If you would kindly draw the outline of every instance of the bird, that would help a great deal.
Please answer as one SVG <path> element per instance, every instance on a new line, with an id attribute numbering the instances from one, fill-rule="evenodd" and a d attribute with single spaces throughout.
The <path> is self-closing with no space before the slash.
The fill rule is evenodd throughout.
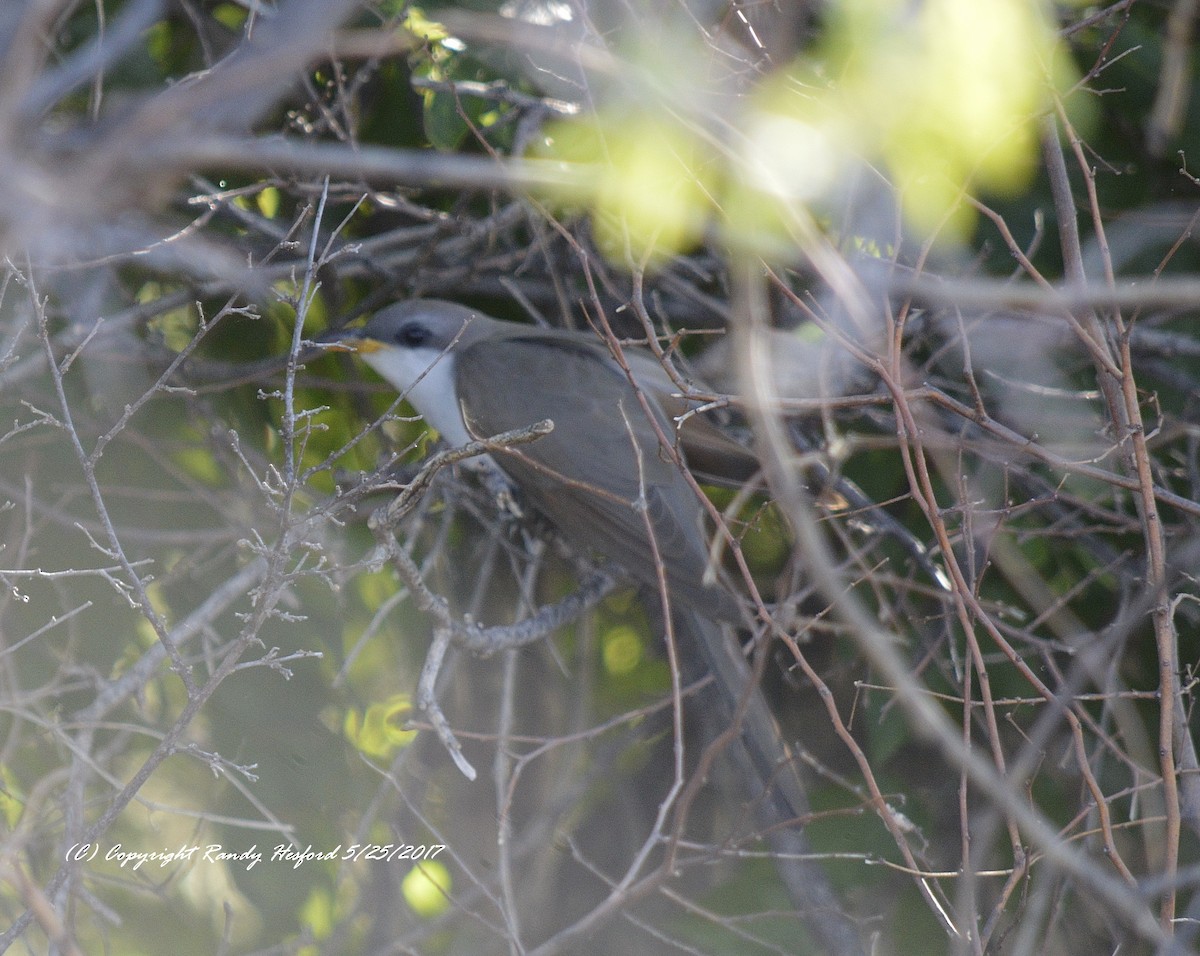
<path id="1" fill-rule="evenodd" d="M 712 567 L 704 525 L 704 507 L 684 470 L 689 467 L 734 482 L 757 471 L 756 456 L 702 415 L 684 415 L 689 403 L 656 356 L 644 350 L 625 348 L 620 362 L 600 336 L 582 331 L 544 328 L 499 320 L 464 305 L 435 299 L 409 299 L 385 307 L 360 326 L 333 329 L 317 340 L 339 350 L 351 350 L 402 395 L 449 445 L 458 446 L 551 419 L 554 430 L 528 445 L 495 451 L 494 462 L 527 502 L 551 522 L 567 543 L 583 553 L 597 552 L 617 565 L 644 594 L 652 617 L 671 623 L 684 682 L 713 678 L 698 710 L 712 740 L 739 721 L 737 740 L 725 750 L 776 856 L 784 884 L 826 952 L 842 955 L 864 952 L 855 927 L 843 911 L 823 870 L 807 857 L 812 852 L 797 822 L 809 813 L 808 802 L 792 756 L 730 625 L 751 622 L 744 604 Z"/>

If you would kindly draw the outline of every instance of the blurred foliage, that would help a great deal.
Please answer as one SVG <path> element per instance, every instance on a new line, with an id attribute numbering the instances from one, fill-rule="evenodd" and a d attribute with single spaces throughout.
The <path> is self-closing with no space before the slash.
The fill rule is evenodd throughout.
<path id="1" fill-rule="evenodd" d="M 1096 205 L 1110 227 L 1107 245 L 1080 214 L 1091 279 L 1192 274 L 1200 263 L 1194 226 L 1200 76 L 1182 77 L 1188 109 L 1157 154 L 1147 146 L 1147 104 L 1160 92 L 1170 4 L 1116 4 L 1106 9 L 1004 0 L 847 0 L 808 7 L 596 2 L 585 22 L 566 4 L 365 3 L 350 10 L 248 125 L 264 140 L 440 154 L 457 159 L 525 158 L 573 171 L 571 186 L 520 193 L 333 171 L 328 178 L 245 157 L 139 166 L 112 151 L 111 135 L 151 97 L 200 87 L 301 6 L 176 2 L 70 83 L 82 55 L 147 4 L 16 4 L 0 17 L 3 40 L 35 17 L 45 62 L 32 68 L 58 94 L 1 145 L 10 181 L 0 188 L 0 215 L 10 257 L 0 298 L 5 647 L 0 781 L 7 867 L 0 904 L 15 927 L 14 952 L 489 952 L 507 932 L 545 940 L 584 917 L 637 853 L 671 767 L 670 676 L 664 653 L 636 596 L 616 593 L 594 615 L 509 661 L 458 655 L 438 689 L 481 779 L 469 787 L 432 734 L 409 728 L 431 626 L 377 555 L 366 517 L 412 475 L 431 448 L 422 423 L 346 355 L 307 355 L 290 382 L 281 361 L 298 320 L 306 337 L 410 293 L 454 298 L 506 317 L 572 324 L 602 307 L 620 336 L 645 336 L 632 303 L 646 304 L 663 336 L 725 328 L 731 314 L 730 256 L 763 254 L 784 278 L 771 305 L 778 321 L 810 347 L 826 340 L 804 309 L 853 338 L 815 263 L 827 245 L 895 310 L 880 324 L 903 345 L 908 380 L 1000 416 L 1065 460 L 1116 468 L 1093 369 L 1054 329 L 1014 324 L 1009 310 L 900 305 L 878 275 L 917 272 L 1009 279 L 1015 246 L 1054 278 L 1063 275 L 1060 223 L 1040 150 L 1048 116 L 1068 118 L 1094 166 Z M 921 425 L 962 445 L 938 449 L 930 481 L 977 595 L 1040 678 L 1080 696 L 1099 778 L 1138 836 L 1121 833 L 1137 874 L 1159 865 L 1154 636 L 1145 620 L 1143 530 L 1130 491 L 1020 460 L 959 418 L 933 415 Z M 799 456 L 826 445 L 830 486 L 844 478 L 907 537 L 859 502 L 821 499 L 850 587 L 905 647 L 939 704 L 984 739 L 963 715 L 964 686 L 978 714 L 980 675 L 961 677 L 960 624 L 929 568 L 946 558 L 914 496 L 884 388 L 792 421 Z M 732 527 L 764 595 L 792 602 L 793 630 L 931 870 L 952 871 L 961 861 L 958 776 L 922 739 L 808 584 L 781 510 L 756 493 Z M 809 829 L 817 851 L 845 855 L 828 870 L 883 953 L 947 948 L 945 931 L 869 803 L 856 767 L 791 659 L 772 654 L 766 680 L 789 736 L 817 771 Z M 680 863 L 678 892 L 629 902 L 629 915 L 561 951 L 805 951 L 769 863 L 744 836 Z M 405 527 L 430 589 L 485 623 L 512 620 L 536 576 L 536 595 L 550 601 L 571 591 L 577 567 L 550 547 L 533 572 L 526 562 L 538 530 L 501 520 L 478 483 L 447 473 Z M 1151 426 L 1156 480 L 1194 499 L 1197 477 L 1195 315 L 1183 308 L 1143 308 L 1129 337 Z M 255 847 L 268 858 L 136 869 L 103 860 L 53 884 L 71 835 L 92 824 L 156 754 L 162 758 L 99 839 L 148 851 L 181 846 Z M 1030 803 L 1077 842 L 1092 822 L 1069 740 L 1059 730 L 1039 739 L 1045 757 L 1025 781 Z M 189 710 L 189 692 L 168 660 L 125 691 L 110 709 L 90 710 L 161 643 L 257 558 L 271 563 L 271 588 L 258 578 L 204 617 L 182 649 L 196 684 L 213 691 Z M 989 645 L 985 676 L 1004 723 L 995 746 L 1017 748 L 1042 714 L 1025 673 Z M 1051 952 L 1139 945 L 1070 886 Z M 269 861 L 275 848 L 447 843 L 444 860 Z M 199 145 L 220 126 L 213 117 L 280 79 L 270 69 L 193 113 L 162 113 L 168 140 Z M 718 770 L 693 807 L 697 843 L 738 828 Z M 1186 582 L 1175 595 L 1183 673 L 1190 680 L 1200 638 Z M 0 122 L 20 114 L 21 49 L 5 46 Z M 1026 913 L 997 902 L 997 952 Z M 66 409 L 41 358 L 41 307 Z M 1189 512 L 1163 507 L 1181 549 L 1194 522 Z M 390 489 L 320 510 L 370 477 Z M 520 763 L 509 792 L 487 790 L 482 778 Z M 1071 669 L 1095 644 L 1102 676 Z M 679 346 L 690 359 L 709 351 L 698 333 Z M 1086 185 L 1071 167 L 1077 207 L 1086 210 Z M 1196 862 L 1195 835 L 1181 837 L 1184 864 Z M 586 40 L 590 66 L 562 49 Z M 71 896 L 65 927 L 45 922 Z"/>

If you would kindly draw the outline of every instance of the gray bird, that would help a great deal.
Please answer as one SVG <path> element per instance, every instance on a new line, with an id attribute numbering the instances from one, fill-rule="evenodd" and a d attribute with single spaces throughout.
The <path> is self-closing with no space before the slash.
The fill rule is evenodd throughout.
<path id="1" fill-rule="evenodd" d="M 536 328 L 497 320 L 460 305 L 436 300 L 410 300 L 383 309 L 362 327 L 337 330 L 321 338 L 352 349 L 394 387 L 454 447 L 551 418 L 554 431 L 534 442 L 496 454 L 496 464 L 571 544 L 584 552 L 596 550 L 620 566 L 647 595 L 650 612 L 667 605 L 687 682 L 712 674 L 714 686 L 697 709 L 712 739 L 740 718 L 739 740 L 726 750 L 778 858 L 782 877 L 825 952 L 845 954 L 864 952 L 856 931 L 842 911 L 821 868 L 804 858 L 810 851 L 796 821 L 808 813 L 807 800 L 786 745 L 727 622 L 743 621 L 739 600 L 711 574 L 701 504 L 680 463 L 733 480 L 745 478 L 757 468 L 754 457 L 701 416 L 690 416 L 679 430 L 674 420 L 686 407 L 669 375 L 650 353 L 628 348 L 624 353 L 638 388 L 599 338 L 586 333 Z M 661 601 L 660 565 L 666 582 L 666 601 Z"/>

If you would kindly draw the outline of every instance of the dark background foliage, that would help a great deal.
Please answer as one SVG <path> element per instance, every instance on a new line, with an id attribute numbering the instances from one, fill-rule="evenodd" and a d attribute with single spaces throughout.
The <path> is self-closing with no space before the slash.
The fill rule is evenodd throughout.
<path id="1" fill-rule="evenodd" d="M 887 130 L 891 102 L 824 98 L 851 88 L 855 64 L 882 62 L 921 4 L 564 2 L 460 3 L 9 0 L 0 11 L 0 820 L 0 951 L 74 953 L 813 952 L 721 761 L 702 788 L 664 804 L 675 778 L 670 663 L 637 599 L 621 589 L 544 641 L 484 658 L 453 646 L 438 675 L 436 700 L 479 778 L 468 782 L 414 700 L 440 618 L 421 593 L 445 596 L 450 617 L 504 626 L 572 592 L 589 568 L 536 522 L 514 523 L 470 474 L 448 466 L 390 522 L 367 520 L 416 477 L 433 444 L 395 395 L 343 355 L 311 355 L 301 340 L 411 294 L 454 299 L 504 318 L 588 329 L 605 317 L 618 337 L 659 336 L 725 427 L 761 454 L 765 478 L 752 487 L 709 489 L 764 600 L 765 690 L 812 786 L 810 835 L 850 913 L 879 953 L 1184 952 L 1194 949 L 1200 796 L 1192 732 L 1200 480 L 1195 323 L 1200 112 L 1188 0 L 1046 8 L 1075 72 L 1026 109 L 1025 179 L 991 184 L 969 177 L 918 208 Z M 769 171 L 806 172 L 817 161 L 795 137 L 754 132 L 776 88 L 819 133 L 826 112 L 857 134 L 811 193 L 772 187 Z M 350 847 L 445 845 L 434 861 L 367 859 Z M 115 846 L 141 854 L 200 849 L 136 867 L 108 857 Z M 334 859 L 271 859 L 275 849 L 337 853 Z M 877 29 L 837 33 L 856 8 Z M 895 85 L 928 66 L 913 49 Z M 206 848 L 265 859 L 204 859 Z"/>

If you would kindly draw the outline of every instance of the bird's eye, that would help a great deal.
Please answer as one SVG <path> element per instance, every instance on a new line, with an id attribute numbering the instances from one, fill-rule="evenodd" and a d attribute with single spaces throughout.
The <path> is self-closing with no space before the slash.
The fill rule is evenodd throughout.
<path id="1" fill-rule="evenodd" d="M 422 325 L 413 323 L 402 327 L 396 334 L 397 343 L 405 347 L 414 348 L 424 344 L 430 337 L 430 330 Z"/>

